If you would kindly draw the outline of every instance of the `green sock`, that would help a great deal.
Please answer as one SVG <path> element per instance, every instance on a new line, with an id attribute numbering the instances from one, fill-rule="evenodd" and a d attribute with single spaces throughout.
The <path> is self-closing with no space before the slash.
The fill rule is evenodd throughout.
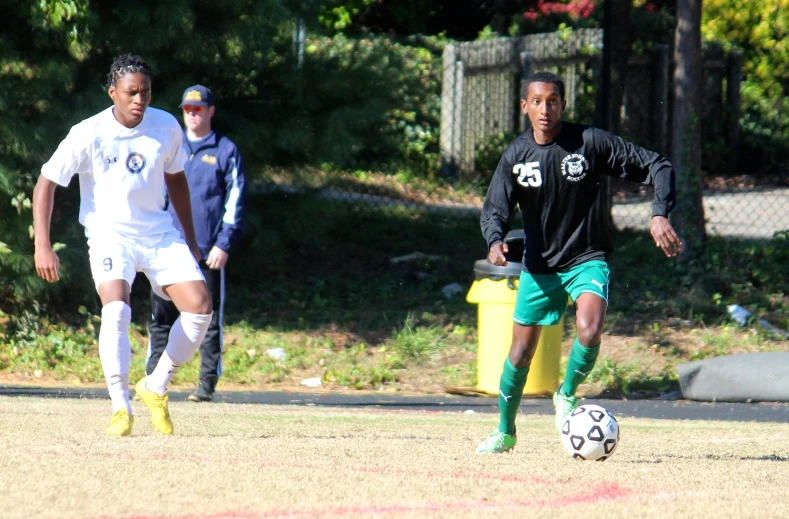
<path id="1" fill-rule="evenodd" d="M 500 389 L 498 399 L 498 404 L 500 411 L 500 418 L 499 431 L 509 434 L 515 434 L 515 421 L 520 405 L 524 388 L 529 370 L 529 366 L 521 368 L 515 368 L 507 357 L 504 363 L 504 367 L 500 380 Z"/>
<path id="2" fill-rule="evenodd" d="M 599 353 L 600 344 L 588 348 L 581 345 L 577 338 L 576 339 L 571 350 L 567 367 L 565 378 L 559 390 L 566 396 L 574 395 L 577 388 L 587 377 L 592 370 L 594 366 Z"/>

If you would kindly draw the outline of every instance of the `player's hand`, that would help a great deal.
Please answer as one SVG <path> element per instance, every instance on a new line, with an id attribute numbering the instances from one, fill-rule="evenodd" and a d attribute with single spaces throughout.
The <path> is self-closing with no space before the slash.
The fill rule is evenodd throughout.
<path id="1" fill-rule="evenodd" d="M 677 235 L 668 219 L 662 216 L 652 216 L 650 227 L 650 232 L 655 242 L 656 246 L 662 249 L 666 256 L 671 257 L 675 256 L 681 251 L 682 243 L 680 239 Z"/>
<path id="2" fill-rule="evenodd" d="M 36 272 L 40 277 L 49 282 L 54 282 L 59 280 L 59 258 L 51 247 L 36 247 L 34 257 Z"/>
<path id="3" fill-rule="evenodd" d="M 229 254 L 223 250 L 215 246 L 210 250 L 210 251 L 206 260 L 206 265 L 211 269 L 221 270 L 226 264 L 229 257 Z"/>
<path id="4" fill-rule="evenodd" d="M 509 252 L 508 246 L 502 242 L 496 242 L 491 246 L 489 251 L 488 260 L 493 264 L 499 266 L 504 266 L 508 265 L 505 254 Z"/>

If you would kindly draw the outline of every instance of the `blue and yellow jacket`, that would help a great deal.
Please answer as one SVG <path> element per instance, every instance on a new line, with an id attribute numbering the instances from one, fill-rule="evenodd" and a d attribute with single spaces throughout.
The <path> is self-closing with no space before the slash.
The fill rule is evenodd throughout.
<path id="1" fill-rule="evenodd" d="M 214 245 L 228 253 L 239 243 L 243 231 L 246 209 L 245 169 L 241 155 L 233 142 L 214 131 L 203 140 L 198 142 L 190 142 L 185 132 L 182 145 L 188 157 L 184 169 L 190 191 L 193 218 L 197 242 L 204 259 Z M 183 229 L 170 203 L 167 208 L 171 214 L 175 226 L 183 236 Z"/>

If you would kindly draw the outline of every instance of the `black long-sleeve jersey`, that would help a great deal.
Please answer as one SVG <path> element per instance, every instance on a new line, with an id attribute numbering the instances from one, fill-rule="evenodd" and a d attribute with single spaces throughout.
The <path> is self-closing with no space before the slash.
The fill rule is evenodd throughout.
<path id="1" fill-rule="evenodd" d="M 604 174 L 654 186 L 655 197 L 652 216 L 668 216 L 675 203 L 675 175 L 670 162 L 662 155 L 636 146 L 609 132 L 576 123 L 562 122 L 562 128 L 553 141 L 545 145 L 536 144 L 531 128 L 511 142 L 503 154 L 488 190 L 481 214 L 481 228 L 489 247 L 502 240 L 508 231 L 508 221 L 516 202 L 522 212 L 525 236 L 523 264 L 528 272 L 541 273 L 561 271 L 587 261 L 597 259 L 606 260 L 613 248 L 611 235 L 601 196 L 601 181 Z"/>

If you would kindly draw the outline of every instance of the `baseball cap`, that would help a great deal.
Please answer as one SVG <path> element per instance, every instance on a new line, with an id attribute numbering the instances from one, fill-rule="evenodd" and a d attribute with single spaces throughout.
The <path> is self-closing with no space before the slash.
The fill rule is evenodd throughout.
<path id="1" fill-rule="evenodd" d="M 207 87 L 198 84 L 190 87 L 185 90 L 182 97 L 182 103 L 178 106 L 182 107 L 186 105 L 195 106 L 201 106 L 205 107 L 214 105 L 215 103 L 213 92 Z"/>

